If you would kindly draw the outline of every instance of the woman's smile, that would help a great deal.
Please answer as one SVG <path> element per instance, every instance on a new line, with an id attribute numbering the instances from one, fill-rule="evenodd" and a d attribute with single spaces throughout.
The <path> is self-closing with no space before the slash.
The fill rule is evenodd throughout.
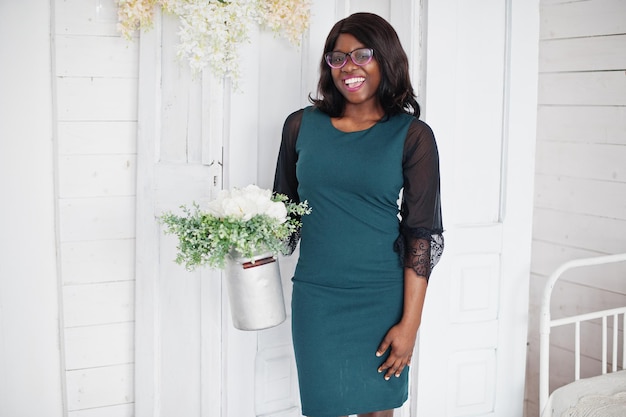
<path id="1" fill-rule="evenodd" d="M 344 79 L 344 83 L 349 91 L 355 91 L 359 89 L 363 84 L 365 82 L 365 78 L 361 76 L 351 76 Z"/>

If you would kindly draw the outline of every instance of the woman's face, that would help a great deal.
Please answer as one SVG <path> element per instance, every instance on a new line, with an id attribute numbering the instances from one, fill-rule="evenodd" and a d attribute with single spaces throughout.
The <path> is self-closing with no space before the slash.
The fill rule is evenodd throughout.
<path id="1" fill-rule="evenodd" d="M 331 73 L 335 86 L 350 104 L 361 104 L 379 100 L 376 94 L 382 78 L 379 65 L 374 55 L 369 63 L 358 67 L 349 56 L 343 68 L 331 68 Z M 357 49 L 369 47 L 360 42 L 352 34 L 341 34 L 337 39 L 335 46 L 334 51 L 349 53 Z"/>

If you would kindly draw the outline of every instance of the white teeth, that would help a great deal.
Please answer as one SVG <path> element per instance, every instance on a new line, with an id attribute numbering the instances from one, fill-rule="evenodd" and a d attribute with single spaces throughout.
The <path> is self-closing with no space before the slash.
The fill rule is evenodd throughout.
<path id="1" fill-rule="evenodd" d="M 348 79 L 344 81 L 346 85 L 350 85 L 358 83 L 361 83 L 365 81 L 365 78 L 361 77 L 358 77 L 354 78 Z"/>

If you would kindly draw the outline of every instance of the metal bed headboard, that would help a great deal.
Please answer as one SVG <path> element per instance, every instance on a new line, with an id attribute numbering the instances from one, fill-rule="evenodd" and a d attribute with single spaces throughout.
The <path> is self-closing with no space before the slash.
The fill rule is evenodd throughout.
<path id="1" fill-rule="evenodd" d="M 545 286 L 542 300 L 540 322 L 540 375 L 539 398 L 540 414 L 543 415 L 549 396 L 549 368 L 550 336 L 551 328 L 571 324 L 575 325 L 575 380 L 580 379 L 580 323 L 589 320 L 602 319 L 602 374 L 607 373 L 608 353 L 607 337 L 608 329 L 608 317 L 613 317 L 612 372 L 617 371 L 618 337 L 618 324 L 619 316 L 622 316 L 623 333 L 622 344 L 622 368 L 626 370 L 626 307 L 616 308 L 552 320 L 550 312 L 551 295 L 555 284 L 562 274 L 571 269 L 588 266 L 602 265 L 626 261 L 626 253 L 573 260 L 563 264 L 553 272 Z"/>

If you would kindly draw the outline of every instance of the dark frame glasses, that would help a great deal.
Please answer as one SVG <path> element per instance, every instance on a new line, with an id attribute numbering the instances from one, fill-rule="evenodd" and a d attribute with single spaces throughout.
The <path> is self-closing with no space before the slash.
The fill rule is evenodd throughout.
<path id="1" fill-rule="evenodd" d="M 336 51 L 329 52 L 324 55 L 326 63 L 332 68 L 337 69 L 343 68 L 347 62 L 349 56 L 354 65 L 363 66 L 371 62 L 375 51 L 371 48 L 359 48 L 347 53 Z"/>

